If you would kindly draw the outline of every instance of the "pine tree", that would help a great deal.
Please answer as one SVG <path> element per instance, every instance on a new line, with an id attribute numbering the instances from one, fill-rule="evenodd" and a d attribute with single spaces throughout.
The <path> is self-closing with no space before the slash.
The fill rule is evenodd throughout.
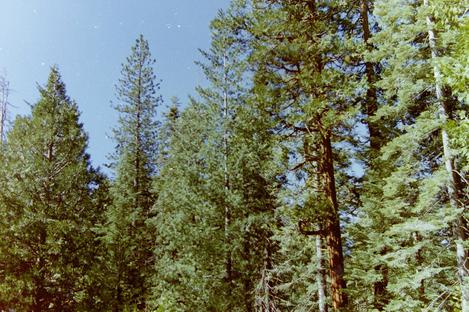
<path id="1" fill-rule="evenodd" d="M 219 148 L 219 155 L 209 159 L 208 170 L 214 178 L 210 183 L 216 206 L 224 210 L 225 264 L 224 285 L 227 297 L 231 298 L 225 309 L 234 310 L 252 311 L 255 307 L 270 311 L 272 298 L 271 282 L 267 276 L 272 264 L 272 254 L 275 248 L 271 240 L 273 220 L 276 202 L 273 192 L 277 183 L 275 167 L 271 160 L 273 156 L 273 137 L 270 131 L 271 124 L 267 114 L 256 106 L 257 99 L 251 96 L 247 58 L 249 47 L 245 44 L 247 34 L 240 30 L 240 21 L 245 20 L 248 8 L 246 1 L 234 1 L 226 12 L 220 12 L 212 22 L 212 45 L 210 51 L 203 53 L 208 62 L 200 64 L 211 84 L 209 88 L 197 90 L 217 125 L 210 136 L 210 144 Z M 256 301 L 253 295 L 260 281 L 262 285 L 262 302 Z M 223 168 L 217 167 L 221 163 Z"/>
<path id="2" fill-rule="evenodd" d="M 272 297 L 269 274 L 274 246 L 270 239 L 276 197 L 272 194 L 275 181 L 275 171 L 271 169 L 272 138 L 269 121 L 265 114 L 257 108 L 249 97 L 244 47 L 236 31 L 237 21 L 244 12 L 243 0 L 232 4 L 227 12 L 220 12 L 211 24 L 212 34 L 212 45 L 210 50 L 202 53 L 207 60 L 200 64 L 210 84 L 208 88 L 197 88 L 199 97 L 194 99 L 178 120 L 171 142 L 168 159 L 158 180 L 158 200 L 154 209 L 161 212 L 155 220 L 160 246 L 157 250 L 156 287 L 161 294 L 157 301 L 184 311 L 197 309 L 210 310 L 252 311 L 256 308 L 270 311 Z M 174 189 L 182 189 L 176 195 L 169 192 Z M 224 294 L 221 301 L 220 293 Z"/>
<path id="3" fill-rule="evenodd" d="M 10 90 L 9 83 L 6 78 L 2 75 L 0 75 L 0 144 L 3 144 L 5 140 L 5 135 L 7 127 L 7 120 L 9 101 L 9 94 Z"/>
<path id="4" fill-rule="evenodd" d="M 31 116 L 17 117 L 8 135 L 7 144 L 2 155 L 0 205 L 0 230 L 2 238 L 0 245 L 0 305 L 2 309 L 11 309 L 33 311 L 73 311 L 86 310 L 86 299 L 93 296 L 89 293 L 92 281 L 91 271 L 96 262 L 93 226 L 97 223 L 102 215 L 102 207 L 96 206 L 93 198 L 100 188 L 98 175 L 90 166 L 89 156 L 85 152 L 87 145 L 87 137 L 80 122 L 77 105 L 67 96 L 65 86 L 56 67 L 52 67 L 46 87 L 39 87 L 40 99 L 32 108 Z"/>
<path id="5" fill-rule="evenodd" d="M 277 122 L 279 132 L 283 135 L 291 170 L 286 175 L 292 183 L 296 174 L 299 178 L 298 185 L 286 195 L 286 206 L 301 210 L 288 221 L 294 224 L 298 222 L 311 227 L 307 232 L 323 235 L 327 250 L 330 290 L 333 307 L 339 310 L 347 305 L 347 295 L 345 282 L 344 257 L 340 216 L 345 214 L 352 204 L 346 195 L 348 185 L 355 182 L 347 173 L 353 158 L 353 147 L 346 152 L 348 144 L 353 143 L 352 135 L 360 108 L 358 104 L 363 84 L 358 77 L 353 53 L 357 51 L 356 40 L 357 26 L 352 22 L 359 13 L 358 8 L 339 1 L 320 2 L 312 1 L 301 2 L 289 1 L 254 1 L 255 13 L 251 31 L 255 48 L 252 59 L 256 68 L 256 87 L 263 100 L 269 103 L 269 111 Z M 315 242 L 311 241 L 311 246 L 314 250 Z"/>
<path id="6" fill-rule="evenodd" d="M 349 278 L 355 286 L 350 292 L 357 310 L 373 306 L 376 310 L 381 310 L 388 300 L 387 287 L 389 271 L 385 262 L 381 257 L 387 252 L 382 241 L 384 237 L 383 215 L 379 198 L 382 194 L 383 177 L 389 173 L 390 167 L 379 158 L 381 148 L 395 135 L 394 123 L 390 123 L 381 116 L 377 116 L 378 110 L 381 106 L 385 105 L 387 100 L 378 84 L 383 66 L 381 60 L 371 57 L 376 49 L 373 41 L 373 37 L 379 29 L 376 17 L 372 14 L 375 1 L 361 0 L 358 7 L 360 22 L 360 28 L 362 44 L 357 45 L 355 65 L 366 81 L 366 85 L 362 103 L 362 116 L 364 123 L 359 125 L 364 128 L 356 134 L 358 138 L 355 145 L 359 152 L 360 163 L 364 170 L 363 175 L 358 178 L 359 186 L 355 191 L 358 198 L 357 211 L 354 215 L 359 222 L 352 222 L 348 227 L 347 232 L 351 245 L 351 250 Z M 374 233 L 377 244 L 370 247 L 365 237 L 370 232 Z M 360 227 L 366 223 L 367 228 Z M 373 287 L 369 287 L 371 283 Z"/>
<path id="7" fill-rule="evenodd" d="M 153 267 L 154 235 L 147 222 L 151 215 L 151 208 L 154 202 L 154 195 L 151 190 L 152 179 L 156 171 L 157 134 L 158 126 L 156 119 L 156 110 L 161 102 L 161 97 L 156 94 L 159 86 L 153 71 L 154 59 L 152 59 L 147 41 L 140 35 L 132 49 L 131 54 L 122 68 L 120 83 L 116 86 L 118 103 L 114 106 L 119 113 L 118 127 L 114 129 L 114 138 L 117 144 L 114 158 L 115 162 L 116 177 L 110 189 L 112 202 L 107 214 L 108 222 L 105 228 L 106 233 L 105 240 L 109 247 L 110 286 L 113 287 L 113 311 L 121 311 L 125 308 L 143 308 L 149 293 L 149 280 Z"/>
<path id="8" fill-rule="evenodd" d="M 445 87 L 444 92 L 433 74 L 435 70 L 434 43 L 431 33 L 432 22 L 428 18 L 430 11 L 425 2 L 399 1 L 377 1 L 375 10 L 381 29 L 372 41 L 378 49 L 370 53 L 371 58 L 383 64 L 382 79 L 375 85 L 384 90 L 385 103 L 375 114 L 391 131 L 386 135 L 390 142 L 381 150 L 380 158 L 375 161 L 381 168 L 375 167 L 369 176 L 371 182 L 362 195 L 364 215 L 360 216 L 361 232 L 366 235 L 356 237 L 357 244 L 368 251 L 368 256 L 361 258 L 366 252 L 354 260 L 365 265 L 370 262 L 386 268 L 381 274 L 387 278 L 383 281 L 388 293 L 381 301 L 374 304 L 377 309 L 391 311 L 425 309 L 432 309 L 438 306 L 451 310 L 456 304 L 448 299 L 454 291 L 455 275 L 445 268 L 456 268 L 450 249 L 452 223 L 461 218 L 457 208 L 448 206 L 451 192 L 443 192 L 447 185 L 442 162 L 449 159 L 447 155 L 442 157 L 446 124 L 438 113 L 438 104 L 444 96 L 445 107 L 451 111 L 447 116 L 457 116 L 456 111 L 461 109 L 461 105 L 451 94 L 451 90 Z M 452 9 L 437 17 L 435 21 L 440 21 L 438 50 L 444 54 L 450 53 L 454 45 L 454 32 L 450 21 L 444 17 L 448 12 L 461 11 L 462 4 L 457 1 L 451 4 Z M 375 282 L 378 277 L 377 272 L 365 269 L 362 278 L 367 282 Z M 462 121 L 453 118 L 456 125 Z"/>
<path id="9" fill-rule="evenodd" d="M 466 262 L 469 257 L 469 249 L 464 244 L 469 235 L 468 223 L 464 212 L 467 201 L 463 189 L 463 182 L 461 178 L 461 172 L 458 172 L 456 161 L 457 156 L 450 145 L 450 141 L 446 125 L 450 119 L 455 122 L 459 122 L 451 116 L 455 108 L 453 104 L 449 98 L 451 94 L 444 95 L 440 67 L 438 64 L 433 64 L 434 85 L 438 112 L 437 117 L 441 124 L 439 131 L 442 139 L 440 150 L 443 150 L 443 158 L 447 176 L 447 180 L 445 184 L 448 194 L 451 209 L 456 213 L 455 218 L 452 225 L 454 238 L 456 246 L 456 254 L 458 274 L 458 278 L 461 290 L 461 306 L 463 311 L 469 310 L 469 264 Z M 431 53 L 431 59 L 434 63 L 440 54 L 437 50 L 435 32 L 431 13 L 427 12 L 426 17 L 426 22 L 429 45 Z M 424 0 L 423 7 L 428 10 L 431 8 L 428 0 Z M 444 4 L 437 2 L 432 9 L 439 9 L 438 5 Z M 465 14 L 464 9 L 461 5 L 460 14 Z M 455 212 L 461 209 L 463 211 Z"/>
<path id="10" fill-rule="evenodd" d="M 203 310 L 215 310 L 223 304 L 215 293 L 220 293 L 224 266 L 223 239 L 223 214 L 212 205 L 211 194 L 207 186 L 207 128 L 214 124 L 203 107 L 194 103 L 184 110 L 176 120 L 168 120 L 165 124 L 173 124 L 175 128 L 171 136 L 165 161 L 155 182 L 155 193 L 159 194 L 153 210 L 158 211 L 152 222 L 156 231 L 157 247 L 155 251 L 156 264 L 152 291 L 153 295 L 152 306 L 178 311 Z"/>
<path id="11" fill-rule="evenodd" d="M 180 108 L 181 104 L 179 99 L 176 97 L 171 97 L 171 104 L 168 109 L 164 116 L 166 122 L 162 124 L 161 129 L 160 127 L 158 142 L 159 140 L 158 148 L 158 152 L 157 169 L 163 168 L 165 162 L 169 156 L 170 146 L 172 137 L 176 128 L 177 119 L 180 117 Z"/>

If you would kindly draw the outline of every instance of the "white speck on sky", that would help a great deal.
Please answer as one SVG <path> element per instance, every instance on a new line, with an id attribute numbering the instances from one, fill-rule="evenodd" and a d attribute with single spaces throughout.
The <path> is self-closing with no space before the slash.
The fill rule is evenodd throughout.
<path id="1" fill-rule="evenodd" d="M 103 136 L 114 126 L 118 116 L 108 103 L 115 98 L 114 85 L 120 77 L 120 67 L 130 52 L 130 48 L 139 34 L 143 34 L 149 42 L 152 55 L 156 60 L 155 71 L 157 78 L 162 80 L 161 93 L 167 103 L 172 96 L 178 96 L 184 103 L 196 85 L 205 84 L 205 79 L 201 70 L 193 66 L 193 61 L 202 59 L 197 49 L 208 49 L 210 40 L 209 24 L 220 8 L 226 8 L 231 0 L 206 0 L 198 1 L 178 0 L 166 1 L 144 0 L 135 1 L 89 0 L 71 1 L 51 0 L 1 1 L 0 29 L 9 29 L 0 33 L 0 67 L 9 72 L 8 79 L 15 92 L 11 94 L 12 114 L 29 114 L 30 109 L 24 102 L 34 103 L 39 97 L 36 87 L 36 83 L 43 85 L 47 80 L 50 65 L 57 64 L 66 83 L 69 96 L 77 102 L 82 113 L 81 118 L 89 135 L 89 150 L 94 165 L 101 165 L 107 162 L 106 157 L 114 148 L 114 144 Z"/>

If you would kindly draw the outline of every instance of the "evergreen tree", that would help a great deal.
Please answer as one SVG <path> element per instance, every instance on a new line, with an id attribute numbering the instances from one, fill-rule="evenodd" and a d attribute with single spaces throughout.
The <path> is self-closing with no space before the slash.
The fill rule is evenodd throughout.
<path id="1" fill-rule="evenodd" d="M 40 97 L 29 116 L 17 117 L 10 131 L 5 129 L 8 85 L 0 76 L 0 286 L 0 311 L 282 311 L 469 311 L 468 217 L 469 191 L 468 43 L 469 27 L 466 0 L 328 0 L 233 0 L 227 11 L 220 11 L 210 25 L 211 45 L 199 63 L 209 85 L 195 89 L 197 93 L 183 110 L 175 96 L 160 127 L 155 114 L 162 101 L 148 43 L 140 34 L 123 67 L 116 87 L 118 124 L 113 131 L 116 147 L 112 159 L 113 179 L 109 179 L 91 167 L 77 105 L 68 96 L 56 66 L 52 68 L 46 87 L 39 87 Z"/>
<path id="2" fill-rule="evenodd" d="M 331 303 L 336 310 L 347 306 L 342 235 L 340 219 L 354 203 L 346 196 L 347 189 L 355 180 L 346 173 L 350 170 L 350 162 L 354 157 L 352 136 L 360 108 L 357 104 L 362 94 L 363 83 L 358 79 L 352 53 L 356 52 L 356 25 L 352 22 L 359 13 L 358 7 L 348 5 L 339 1 L 318 2 L 314 1 L 299 2 L 291 1 L 254 1 L 255 12 L 251 27 L 254 49 L 252 61 L 256 69 L 256 91 L 265 103 L 266 108 L 277 123 L 278 132 L 282 135 L 290 170 L 285 173 L 289 182 L 295 184 L 285 189 L 285 218 L 290 225 L 299 223 L 306 233 L 323 235 L 327 252 Z M 313 238 L 310 242 L 311 250 L 316 250 Z M 286 235 L 279 240 L 289 240 Z M 299 210 L 294 214 L 287 210 Z"/>
<path id="3" fill-rule="evenodd" d="M 171 136 L 168 153 L 160 174 L 155 181 L 155 191 L 158 195 L 154 210 L 158 212 L 152 221 L 157 232 L 157 247 L 155 251 L 156 262 L 152 293 L 154 297 L 152 301 L 153 306 L 177 311 L 204 310 L 215 310 L 223 304 L 222 297 L 214 295 L 221 287 L 223 272 L 223 214 L 214 208 L 210 200 L 207 184 L 206 150 L 207 126 L 212 124 L 203 108 L 194 104 L 184 110 L 176 120 L 167 120 L 166 124 L 174 124 L 175 128 Z"/>
<path id="4" fill-rule="evenodd" d="M 449 119 L 456 124 L 462 124 L 455 111 L 463 109 L 447 86 L 443 87 L 438 71 L 436 50 L 448 56 L 454 48 L 454 25 L 450 16 L 455 12 L 462 12 L 462 4 L 458 1 L 452 2 L 448 11 L 442 11 L 442 2 L 434 1 L 431 8 L 427 2 L 405 2 L 377 1 L 375 12 L 380 23 L 381 31 L 372 39 L 377 48 L 369 56 L 383 64 L 383 77 L 376 85 L 383 89 L 387 102 L 375 114 L 392 131 L 388 138 L 392 140 L 382 149 L 380 157 L 375 163 L 381 166 L 370 173 L 371 183 L 362 197 L 364 214 L 360 218 L 360 231 L 363 235 L 355 237 L 357 245 L 361 245 L 365 253 L 359 253 L 355 261 L 363 266 L 373 262 L 386 270 L 381 272 L 386 277 L 383 285 L 389 293 L 379 302 L 375 302 L 375 307 L 380 310 L 392 311 L 443 308 L 450 310 L 457 306 L 453 300 L 448 300 L 455 292 L 456 275 L 446 268 L 456 268 L 449 242 L 453 241 L 451 229 L 456 221 L 464 223 L 461 208 L 450 200 L 454 193 L 451 186 L 456 184 L 452 174 L 445 174 L 444 162 L 455 164 L 453 157 L 459 154 L 458 149 L 448 153 L 449 144 L 445 143 L 446 130 Z M 365 270 L 369 273 L 360 272 L 364 285 L 379 278 L 375 271 Z M 434 26 L 438 28 L 439 42 L 437 48 L 432 33 Z M 465 199 L 460 187 L 457 192 L 463 207 Z M 429 17 L 432 11 L 435 18 Z M 461 289 L 464 284 L 460 278 Z"/>
<path id="5" fill-rule="evenodd" d="M 154 234 L 147 222 L 151 215 L 150 211 L 154 201 L 154 195 L 151 190 L 152 178 L 156 171 L 157 134 L 158 126 L 156 119 L 156 110 L 161 102 L 161 97 L 156 94 L 159 86 L 153 71 L 154 59 L 152 59 L 147 41 L 140 35 L 132 49 L 131 54 L 122 68 L 120 82 L 116 87 L 118 104 L 114 106 L 119 113 L 118 127 L 114 129 L 114 138 L 117 144 L 116 149 L 114 167 L 116 171 L 116 177 L 110 189 L 112 204 L 107 212 L 108 223 L 104 229 L 106 233 L 104 238 L 109 247 L 109 263 L 110 277 L 109 284 L 113 289 L 113 311 L 121 311 L 126 308 L 133 309 L 133 307 L 143 308 L 149 293 L 149 280 L 153 267 Z"/>
<path id="6" fill-rule="evenodd" d="M 99 221 L 102 214 L 102 207 L 95 205 L 94 195 L 100 192 L 99 176 L 90 166 L 89 157 L 86 153 L 87 137 L 80 122 L 77 105 L 67 96 L 65 86 L 56 67 L 52 67 L 46 87 L 39 87 L 40 99 L 32 108 L 32 116 L 17 117 L 9 134 L 3 155 L 0 179 L 0 231 L 2 238 L 0 245 L 0 306 L 2 310 L 14 309 L 24 311 L 86 311 L 86 300 L 94 296 L 91 292 L 93 279 L 91 273 L 96 261 L 93 226 Z"/>
<path id="7" fill-rule="evenodd" d="M 5 135 L 7 128 L 7 120 L 9 101 L 9 97 L 10 89 L 9 82 L 4 75 L 0 75 L 0 144 L 3 144 L 5 141 Z"/>
<path id="8" fill-rule="evenodd" d="M 171 104 L 168 109 L 168 110 L 164 115 L 165 121 L 162 125 L 159 132 L 158 141 L 159 141 L 157 154 L 158 156 L 157 165 L 157 169 L 161 169 L 164 165 L 165 161 L 168 159 L 170 150 L 171 139 L 176 129 L 176 124 L 177 120 L 180 116 L 180 109 L 181 103 L 177 97 L 171 97 Z M 160 172 L 158 171 L 157 177 Z"/>
<path id="9" fill-rule="evenodd" d="M 272 300 L 268 272 L 274 247 L 270 239 L 275 201 L 272 191 L 275 184 L 275 172 L 272 168 L 272 134 L 268 131 L 270 126 L 268 117 L 253 104 L 255 98 L 249 98 L 244 47 L 236 30 L 237 22 L 244 13 L 244 0 L 232 4 L 227 12 L 221 12 L 212 23 L 212 45 L 210 50 L 203 53 L 207 61 L 200 64 L 210 83 L 208 88 L 197 88 L 200 98 L 192 102 L 179 118 L 171 141 L 169 157 L 158 180 L 158 200 L 154 210 L 161 212 L 155 220 L 160 248 L 157 248 L 156 288 L 161 294 L 159 301 L 182 311 L 198 309 L 205 310 L 253 311 L 256 307 L 267 310 Z M 174 189 L 182 189 L 177 195 L 169 192 Z"/>

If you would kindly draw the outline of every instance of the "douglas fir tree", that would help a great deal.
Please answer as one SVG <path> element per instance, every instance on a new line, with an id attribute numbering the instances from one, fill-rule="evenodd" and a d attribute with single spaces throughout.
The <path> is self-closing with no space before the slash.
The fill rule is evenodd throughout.
<path id="1" fill-rule="evenodd" d="M 0 244 L 0 309 L 15 309 L 19 311 L 71 311 L 86 310 L 84 303 L 90 296 L 91 269 L 94 264 L 96 252 L 92 228 L 102 214 L 99 207 L 93 207 L 93 195 L 99 188 L 97 176 L 90 166 L 89 157 L 86 153 L 87 137 L 79 120 L 77 105 L 68 97 L 57 68 L 53 66 L 46 86 L 40 89 L 40 99 L 32 108 L 32 116 L 17 117 L 11 130 L 8 134 L 8 142 L 2 155 L 2 163 L 0 177 L 0 232 L 2 238 Z"/>
<path id="2" fill-rule="evenodd" d="M 149 282 L 154 263 L 153 257 L 154 243 L 155 238 L 147 222 L 150 217 L 151 209 L 154 202 L 154 195 L 151 189 L 152 178 L 156 171 L 157 131 L 156 110 L 161 102 L 161 97 L 157 93 L 159 86 L 153 71 L 154 60 L 151 56 L 148 43 L 141 35 L 136 41 L 131 53 L 121 71 L 122 76 L 116 88 L 118 104 L 114 106 L 119 114 L 118 127 L 114 129 L 114 138 L 117 144 L 116 148 L 114 168 L 116 172 L 115 180 L 110 189 L 112 204 L 107 212 L 108 222 L 105 228 L 105 240 L 109 247 L 110 285 L 113 289 L 113 306 L 115 311 L 120 311 L 125 308 L 143 308 L 150 291 Z"/>

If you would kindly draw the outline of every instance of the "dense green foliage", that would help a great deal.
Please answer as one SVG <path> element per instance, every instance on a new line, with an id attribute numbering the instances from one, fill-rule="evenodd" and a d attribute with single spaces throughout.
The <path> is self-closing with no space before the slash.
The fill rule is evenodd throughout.
<path id="1" fill-rule="evenodd" d="M 125 309 L 144 308 L 149 295 L 149 281 L 153 267 L 153 249 L 155 238 L 154 231 L 148 224 L 155 196 L 152 192 L 152 178 L 156 171 L 157 132 L 156 111 L 161 99 L 156 93 L 159 85 L 153 72 L 153 65 L 155 61 L 151 56 L 148 43 L 141 34 L 132 48 L 131 54 L 123 65 L 121 73 L 122 77 L 116 87 L 118 103 L 114 106 L 119 113 L 118 127 L 114 128 L 114 138 L 117 144 L 116 148 L 114 169 L 117 174 L 110 188 L 110 195 L 112 203 L 106 213 L 107 220 L 106 225 L 102 228 L 103 240 L 107 246 L 108 252 L 106 260 L 108 272 L 108 287 L 111 287 L 112 300 L 107 304 L 113 305 L 113 311 L 121 311 Z"/>
<path id="2" fill-rule="evenodd" d="M 17 117 L 0 150 L 0 311 L 244 311 L 469 311 L 468 211 L 469 199 L 469 121 L 468 117 L 469 25 L 466 0 L 359 0 L 355 1 L 233 0 L 228 10 L 219 12 L 210 25 L 212 43 L 209 50 L 200 52 L 204 60 L 198 63 L 208 82 L 183 106 L 176 97 L 157 122 L 161 101 L 148 42 L 140 35 L 122 68 L 115 107 L 120 117 L 113 131 L 117 148 L 110 159 L 112 175 L 109 179 L 90 166 L 86 151 L 87 137 L 82 128 L 76 104 L 68 97 L 56 67 L 52 68 L 47 85 L 43 88 L 30 116 Z"/>
<path id="3" fill-rule="evenodd" d="M 64 85 L 56 68 L 52 68 L 47 85 L 40 89 L 41 98 L 32 108 L 32 115 L 28 117 L 18 117 L 8 135 L 6 147 L 2 150 L 0 218 L 2 238 L 0 245 L 0 305 L 2 309 L 8 307 L 23 311 L 66 311 L 87 310 L 86 303 L 94 300 L 93 269 L 97 262 L 99 244 L 95 244 L 94 240 L 96 236 L 92 226 L 99 223 L 103 212 L 99 199 L 100 178 L 89 165 L 89 156 L 85 153 L 87 138 L 78 120 L 79 116 L 76 104 L 68 98 Z"/>

